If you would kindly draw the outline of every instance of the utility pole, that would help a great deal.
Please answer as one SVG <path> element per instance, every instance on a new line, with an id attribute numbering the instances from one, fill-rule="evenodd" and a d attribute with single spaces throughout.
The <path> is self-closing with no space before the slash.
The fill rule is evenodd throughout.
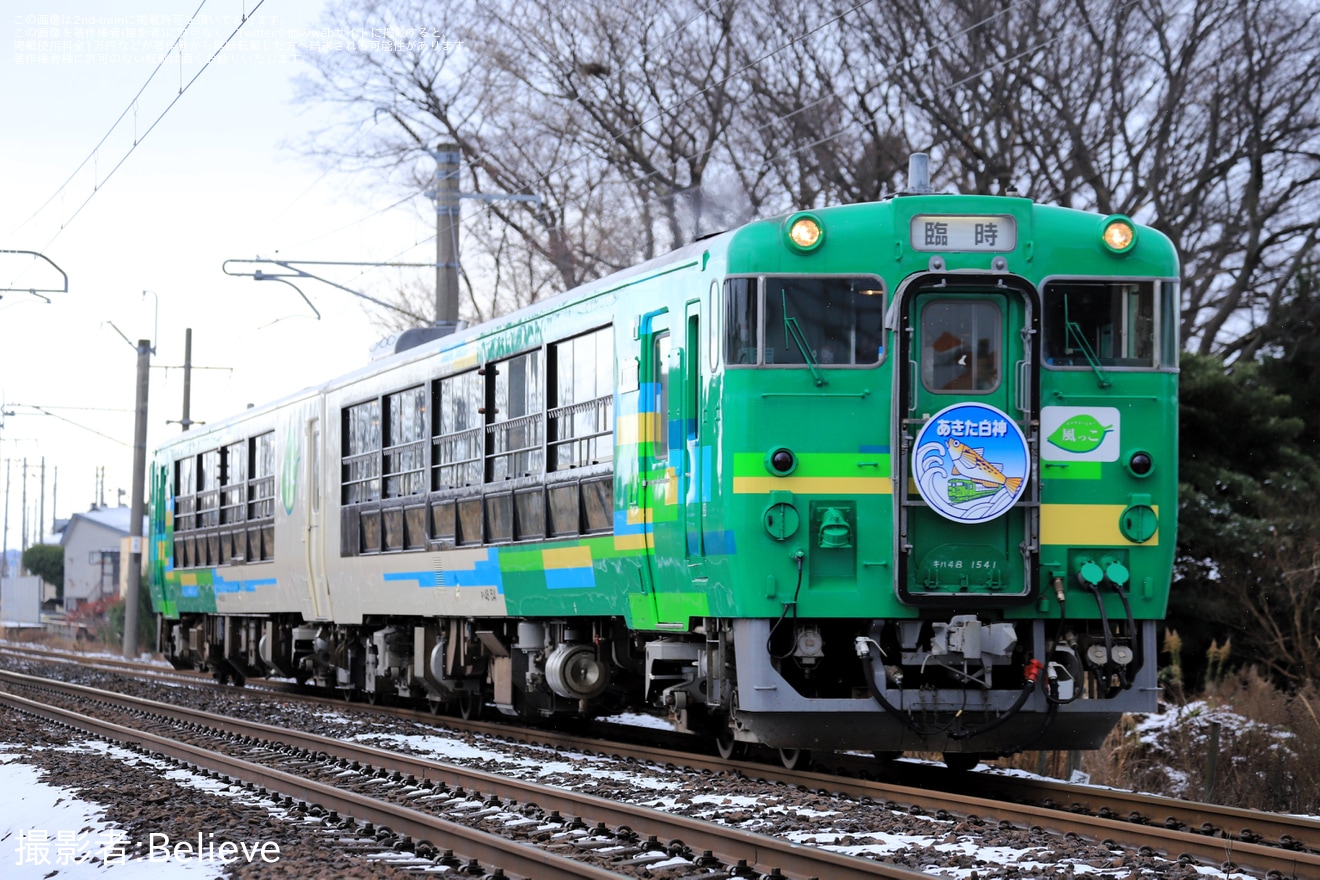
<path id="1" fill-rule="evenodd" d="M 184 432 L 188 431 L 191 425 L 190 412 L 191 351 L 192 345 L 192 328 L 186 328 L 185 337 L 184 377 L 182 414 L 181 425 Z"/>
<path id="2" fill-rule="evenodd" d="M 3 527 L 4 532 L 2 541 L 3 547 L 3 556 L 0 560 L 0 575 L 8 576 L 9 572 L 8 551 L 8 545 L 7 541 L 9 520 L 10 476 L 10 468 L 13 460 L 8 458 L 5 462 L 5 493 Z"/>
<path id="3" fill-rule="evenodd" d="M 22 492 L 21 499 L 23 516 L 22 523 L 22 535 L 21 552 L 25 552 L 28 546 L 28 529 L 27 490 L 27 462 L 25 457 L 22 463 Z"/>
<path id="4" fill-rule="evenodd" d="M 461 214 L 459 184 L 461 154 L 456 144 L 439 144 L 432 153 L 437 163 L 435 199 L 436 211 L 436 261 L 435 326 L 452 332 L 457 327 L 459 278 L 458 244 L 459 224 Z"/>
<path id="5" fill-rule="evenodd" d="M 132 491 L 130 510 L 130 553 L 125 602 L 123 653 L 125 657 L 134 658 L 138 652 L 137 634 L 142 552 L 142 526 L 146 472 L 147 411 L 150 367 L 151 340 L 140 340 L 137 344 L 137 388 Z"/>
<path id="6" fill-rule="evenodd" d="M 43 455 L 41 459 L 40 480 L 41 492 L 39 506 L 39 514 L 36 532 L 36 543 L 40 544 L 45 542 L 46 533 L 45 530 L 45 512 L 44 508 L 45 496 L 45 460 Z"/>

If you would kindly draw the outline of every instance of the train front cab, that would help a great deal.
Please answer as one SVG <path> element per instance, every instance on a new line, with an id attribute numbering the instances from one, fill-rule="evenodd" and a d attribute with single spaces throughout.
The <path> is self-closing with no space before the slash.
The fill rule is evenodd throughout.
<path id="1" fill-rule="evenodd" d="M 843 748 L 940 751 L 950 755 L 992 755 L 1032 748 L 1097 748 L 1124 712 L 1152 711 L 1157 697 L 1156 629 L 1166 607 L 1176 510 L 1176 282 L 1170 277 L 1046 277 L 1038 285 L 1008 272 L 950 271 L 934 258 L 928 271 L 911 276 L 895 291 L 890 316 L 893 352 L 893 608 L 854 643 L 870 695 L 826 699 L 807 697 L 782 657 L 765 657 L 774 620 L 735 620 L 738 676 L 735 736 L 788 749 Z"/>

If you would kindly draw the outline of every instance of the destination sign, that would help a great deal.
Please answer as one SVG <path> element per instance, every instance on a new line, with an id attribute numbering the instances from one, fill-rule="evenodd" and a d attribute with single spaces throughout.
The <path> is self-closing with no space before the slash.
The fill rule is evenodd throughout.
<path id="1" fill-rule="evenodd" d="M 917 251 L 946 251 L 1001 252 L 1012 251 L 1016 246 L 1016 219 L 1010 215 L 915 215 L 910 222 L 911 247 Z"/>

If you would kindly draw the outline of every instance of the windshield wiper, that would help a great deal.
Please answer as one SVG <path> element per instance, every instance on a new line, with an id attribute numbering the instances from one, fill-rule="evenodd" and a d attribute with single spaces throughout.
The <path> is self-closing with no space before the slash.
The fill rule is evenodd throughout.
<path id="1" fill-rule="evenodd" d="M 1102 367 L 1097 356 L 1086 339 L 1079 324 L 1070 320 L 1068 316 L 1068 298 L 1065 293 L 1063 300 L 1065 327 L 1068 340 L 1076 345 L 1082 352 L 1095 373 L 1101 388 L 1109 388 L 1112 384 Z"/>
<path id="2" fill-rule="evenodd" d="M 819 367 L 815 354 L 802 331 L 796 318 L 789 315 L 787 303 L 786 291 L 781 289 L 781 301 L 783 308 L 786 343 L 790 338 L 798 349 L 812 375 L 815 385 L 819 387 L 827 383 Z"/>

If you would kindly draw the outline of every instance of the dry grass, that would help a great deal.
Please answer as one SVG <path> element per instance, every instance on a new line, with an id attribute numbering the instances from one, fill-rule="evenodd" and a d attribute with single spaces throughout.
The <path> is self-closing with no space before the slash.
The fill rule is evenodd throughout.
<path id="1" fill-rule="evenodd" d="M 1064 779 L 1074 767 L 1089 775 L 1093 783 L 1254 809 L 1311 814 L 1320 813 L 1320 691 L 1309 685 L 1291 694 L 1281 691 L 1251 669 L 1211 685 L 1202 699 L 1167 708 L 1162 717 L 1127 716 L 1097 751 L 1075 753 L 1059 752 L 1027 753 L 1002 763 Z M 1214 725 L 1218 724 L 1218 760 L 1211 760 Z"/>

